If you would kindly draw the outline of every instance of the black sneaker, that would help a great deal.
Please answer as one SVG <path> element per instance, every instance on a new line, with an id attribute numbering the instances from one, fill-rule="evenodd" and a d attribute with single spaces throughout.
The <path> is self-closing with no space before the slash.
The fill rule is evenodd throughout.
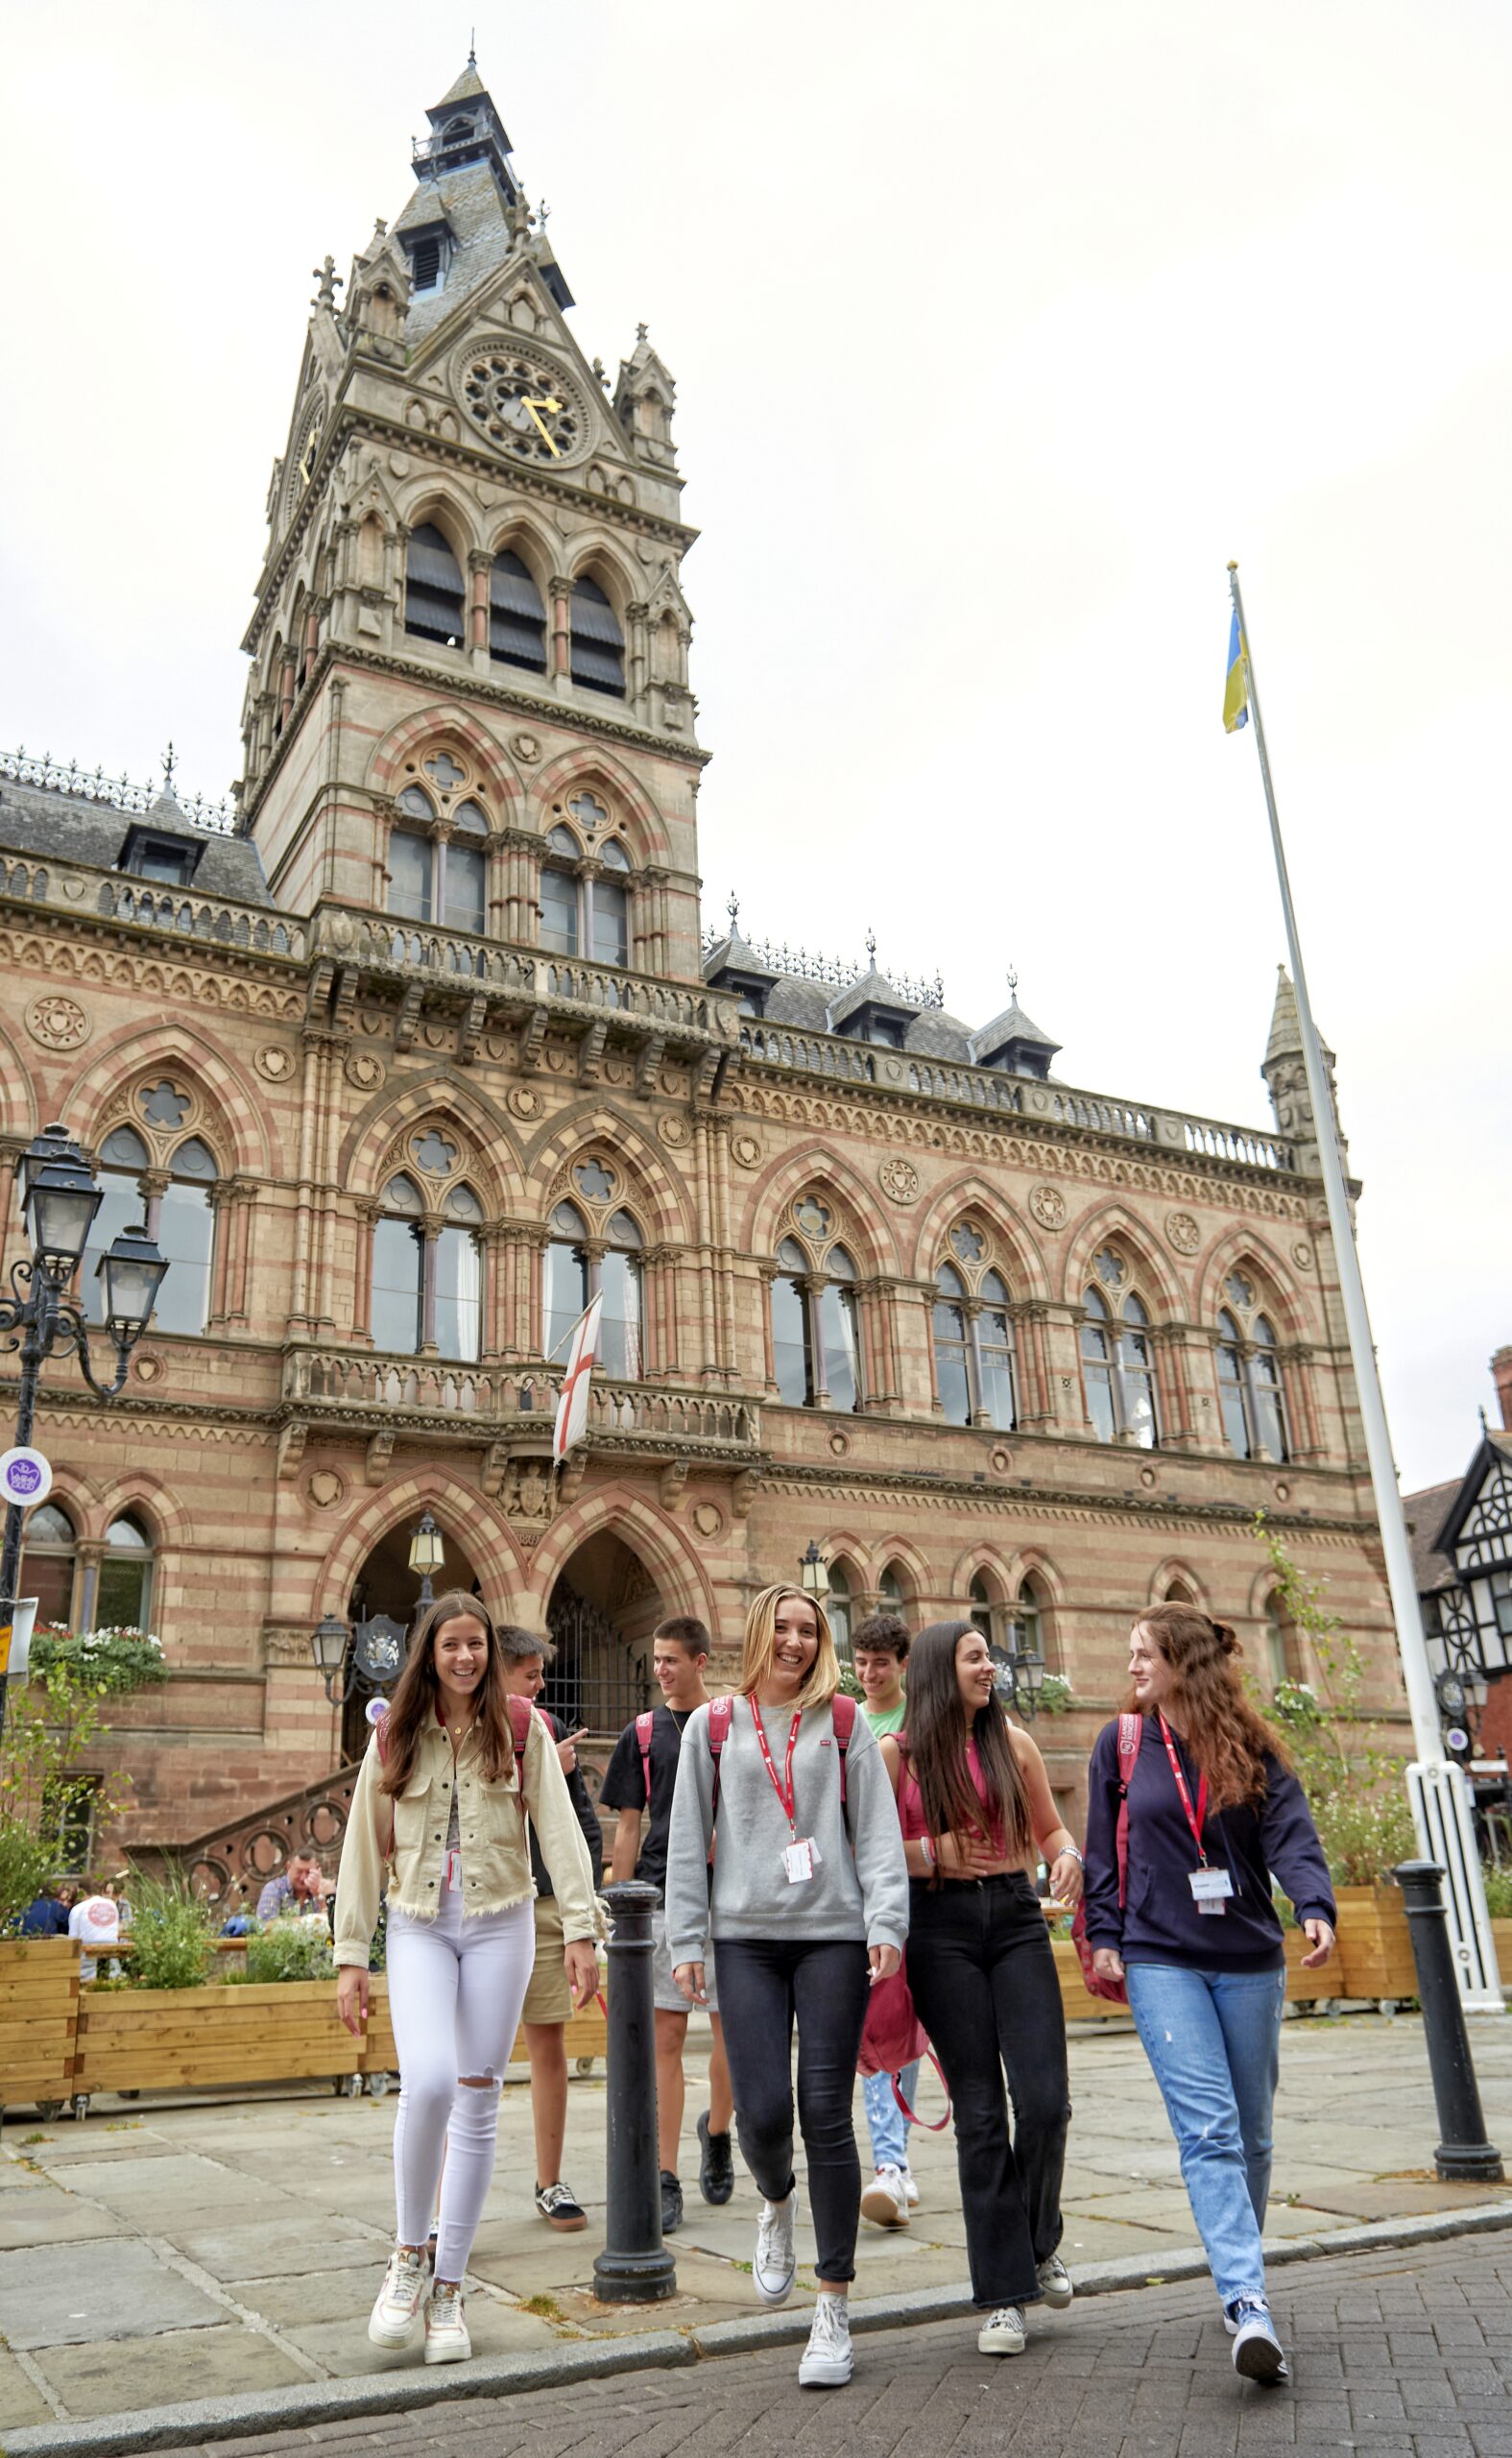
<path id="1" fill-rule="evenodd" d="M 664 2237 L 682 2226 L 684 2215 L 684 2200 L 681 2182 L 674 2173 L 662 2170 L 660 2174 L 661 2228 Z"/>
<path id="2" fill-rule="evenodd" d="M 700 2189 L 703 2199 L 710 2205 L 721 2205 L 729 2202 L 733 2192 L 734 2179 L 732 2140 L 730 2132 L 715 2135 L 710 2130 L 709 2111 L 706 2110 L 697 2121 L 697 2134 L 701 2146 Z"/>
<path id="3" fill-rule="evenodd" d="M 587 2225 L 586 2213 L 564 2182 L 559 2181 L 545 2187 L 536 2186 L 535 2207 L 553 2229 L 565 2232 L 583 2229 Z"/>

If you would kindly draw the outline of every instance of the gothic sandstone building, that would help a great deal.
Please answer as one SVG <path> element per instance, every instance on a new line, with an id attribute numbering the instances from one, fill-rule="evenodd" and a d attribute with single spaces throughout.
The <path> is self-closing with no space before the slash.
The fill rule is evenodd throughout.
<path id="1" fill-rule="evenodd" d="M 37 1127 L 59 1118 L 96 1154 L 107 1191 L 97 1242 L 145 1209 L 174 1264 L 121 1402 L 97 1406 L 69 1365 L 49 1366 L 39 1433 L 58 1483 L 30 1530 L 27 1583 L 56 1619 L 156 1627 L 173 1676 L 114 1715 L 136 1843 L 200 1838 L 327 1775 L 362 1737 L 355 1708 L 328 1707 L 309 1650 L 323 1616 L 410 1615 L 409 1532 L 428 1507 L 456 1576 L 504 1616 L 559 1633 L 558 1699 L 604 1733 L 640 1703 L 648 1631 L 662 1611 L 697 1612 L 731 1645 L 750 1593 L 818 1543 L 841 1623 L 891 1596 L 916 1620 L 974 1609 L 1001 1641 L 1036 1639 L 1076 1703 L 1040 1732 L 1068 1803 L 1095 1723 L 1116 1699 L 1131 1610 L 1183 1590 L 1236 1622 L 1262 1679 L 1310 1666 L 1278 1613 L 1251 1518 L 1262 1506 L 1371 1651 L 1380 1706 L 1396 1703 L 1390 1630 L 1289 988 L 1283 977 L 1264 1068 L 1277 1123 L 1256 1132 L 1068 1088 L 1018 1000 L 983 1030 L 955 1022 L 929 985 L 700 930 L 696 803 L 700 778 L 671 376 L 643 328 L 612 382 L 572 338 L 566 281 L 520 186 L 502 122 L 471 64 L 430 116 L 411 201 L 314 300 L 246 647 L 245 769 L 233 814 L 186 808 L 16 759 L 0 790 L 6 1265 L 21 1250 L 10 1170 Z M 605 1349 L 586 1443 L 558 1478 L 549 1449 L 563 1339 L 591 1289 L 605 1292 Z"/>

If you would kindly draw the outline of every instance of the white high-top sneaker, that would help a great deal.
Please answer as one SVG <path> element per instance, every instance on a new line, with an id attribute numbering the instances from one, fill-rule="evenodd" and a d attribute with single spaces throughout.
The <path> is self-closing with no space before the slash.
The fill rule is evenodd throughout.
<path id="1" fill-rule="evenodd" d="M 427 2276 L 425 2254 L 396 2249 L 389 2258 L 384 2280 L 371 2316 L 367 2334 L 372 2344 L 385 2348 L 401 2349 L 409 2344 L 419 2317 Z"/>
<path id="2" fill-rule="evenodd" d="M 799 2369 L 799 2385 L 808 2387 L 845 2386 L 853 2376 L 853 2359 L 849 2328 L 848 2298 L 844 2295 L 821 2291 L 817 2301 L 808 2342 Z"/>
<path id="3" fill-rule="evenodd" d="M 799 2195 L 796 2182 L 784 2202 L 763 2201 L 753 2268 L 754 2281 L 760 2301 L 773 2305 L 785 2302 L 795 2282 L 797 2265 L 795 2231 L 799 2206 Z"/>

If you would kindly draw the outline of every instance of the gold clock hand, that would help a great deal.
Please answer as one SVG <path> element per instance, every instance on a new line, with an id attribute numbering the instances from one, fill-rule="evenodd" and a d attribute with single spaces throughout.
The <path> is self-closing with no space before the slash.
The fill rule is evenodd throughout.
<path id="1" fill-rule="evenodd" d="M 542 409 L 551 414 L 560 414 L 563 404 L 555 397 L 524 397 L 523 404 L 554 457 L 561 457 L 560 450 L 538 413 Z"/>

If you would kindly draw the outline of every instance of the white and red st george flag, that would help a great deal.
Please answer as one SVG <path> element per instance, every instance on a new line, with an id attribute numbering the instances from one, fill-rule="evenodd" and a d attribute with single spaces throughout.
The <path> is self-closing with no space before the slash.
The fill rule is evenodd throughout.
<path id="1" fill-rule="evenodd" d="M 553 1457 L 559 1465 L 586 1432 L 591 1372 L 594 1362 L 603 1298 L 601 1291 L 594 1295 L 579 1319 L 570 1337 L 555 1424 Z"/>

